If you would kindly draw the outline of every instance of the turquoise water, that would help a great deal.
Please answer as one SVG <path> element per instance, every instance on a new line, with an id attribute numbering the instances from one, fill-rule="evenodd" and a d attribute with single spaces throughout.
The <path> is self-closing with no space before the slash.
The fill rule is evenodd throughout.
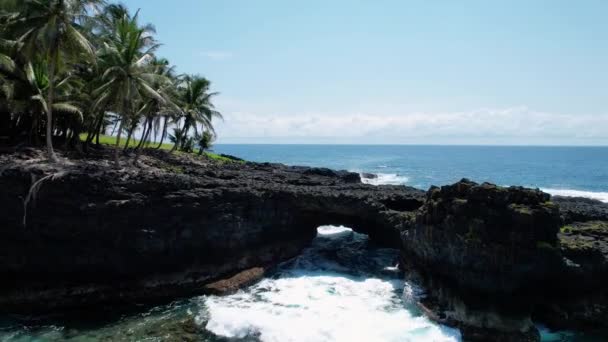
<path id="1" fill-rule="evenodd" d="M 523 147 L 501 146 L 431 146 L 333 145 L 215 145 L 215 152 L 234 155 L 251 161 L 284 163 L 294 165 L 320 166 L 355 171 L 377 173 L 381 175 L 381 182 L 397 184 L 404 184 L 423 189 L 427 189 L 431 185 L 442 185 L 452 183 L 466 177 L 478 182 L 488 181 L 501 185 L 519 185 L 542 188 L 553 194 L 572 195 L 594 197 L 608 202 L 608 147 Z"/>

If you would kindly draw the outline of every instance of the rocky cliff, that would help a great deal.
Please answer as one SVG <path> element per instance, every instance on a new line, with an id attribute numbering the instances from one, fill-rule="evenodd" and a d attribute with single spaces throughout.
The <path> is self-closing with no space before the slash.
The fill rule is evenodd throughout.
<path id="1" fill-rule="evenodd" d="M 537 318 L 556 327 L 605 328 L 606 304 L 608 205 L 584 199 L 554 198 L 540 191 L 516 187 L 506 188 L 464 180 L 453 185 L 432 188 L 427 192 L 403 186 L 376 186 L 361 184 L 359 174 L 344 171 L 235 161 L 221 163 L 205 158 L 153 151 L 141 156 L 139 165 L 116 170 L 109 165 L 109 151 L 72 158 L 59 165 L 48 165 L 39 150 L 0 155 L 0 278 L 0 310 L 5 311 L 46 311 L 104 303 L 118 304 L 155 301 L 208 292 L 217 293 L 231 291 L 264 275 L 268 268 L 299 253 L 315 235 L 317 226 L 327 224 L 345 225 L 366 234 L 378 244 L 402 249 L 402 265 L 406 275 L 428 290 L 419 305 L 431 318 L 461 328 L 466 339 L 537 340 L 539 335 L 531 321 Z"/>
<path id="2" fill-rule="evenodd" d="M 315 236 L 317 227 L 324 224 L 344 224 L 368 235 L 373 239 L 388 246 L 399 247 L 400 217 L 422 205 L 424 192 L 411 188 L 392 186 L 375 187 L 361 184 L 359 174 L 325 169 L 249 163 L 218 163 L 210 160 L 158 152 L 141 157 L 139 166 L 115 170 L 109 165 L 107 156 L 67 161 L 61 166 L 47 165 L 39 151 L 30 151 L 30 155 L 3 155 L 1 160 L 0 193 L 0 278 L 0 308 L 7 310 L 47 310 L 106 302 L 124 303 L 155 300 L 204 292 L 204 285 L 253 267 L 267 267 L 296 255 Z"/>
<path id="3" fill-rule="evenodd" d="M 534 318 L 555 326 L 591 330 L 607 326 L 602 321 L 607 315 L 606 288 L 608 252 L 607 246 L 608 222 L 605 213 L 608 206 L 600 202 L 585 199 L 559 198 L 554 202 L 549 195 L 540 191 L 518 187 L 506 188 L 487 183 L 478 184 L 465 179 L 452 185 L 430 188 L 424 205 L 416 212 L 415 221 L 410 228 L 402 232 L 402 267 L 408 269 L 406 273 L 427 285 L 428 295 L 421 303 L 423 309 L 432 312 L 438 321 L 460 326 L 470 339 L 486 340 L 489 331 L 494 340 L 537 340 L 539 336 L 533 323 Z"/>

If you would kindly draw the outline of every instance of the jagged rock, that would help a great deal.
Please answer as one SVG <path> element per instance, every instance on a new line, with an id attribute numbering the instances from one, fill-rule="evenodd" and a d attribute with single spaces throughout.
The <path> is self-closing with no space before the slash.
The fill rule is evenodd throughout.
<path id="1" fill-rule="evenodd" d="M 561 228 L 558 235 L 560 250 L 564 258 L 565 268 L 559 281 L 554 287 L 560 289 L 560 293 L 547 303 L 542 303 L 535 311 L 535 315 L 544 322 L 554 327 L 577 329 L 584 331 L 598 331 L 606 333 L 606 323 L 608 319 L 608 291 L 606 285 L 608 281 L 608 221 L 589 221 L 587 222 L 575 222 Z"/>
<path id="2" fill-rule="evenodd" d="M 608 274 L 608 221 L 590 221 L 586 222 L 577 222 L 564 226 L 560 230 L 559 239 L 562 255 L 567 258 L 574 264 L 576 268 L 580 268 L 579 275 L 593 277 L 590 279 L 586 279 L 587 283 L 584 287 L 588 288 L 592 286 L 600 287 L 604 287 L 601 280 L 598 276 Z M 577 283 L 580 284 L 584 279 L 577 277 Z"/>
<path id="3" fill-rule="evenodd" d="M 224 295 L 233 293 L 239 289 L 252 284 L 263 278 L 265 274 L 265 269 L 261 267 L 256 267 L 239 272 L 233 276 L 227 279 L 223 279 L 206 285 L 204 287 L 206 293 L 217 295 Z"/>
<path id="4" fill-rule="evenodd" d="M 207 158 L 148 150 L 140 157 L 139 166 L 113 170 L 110 152 L 90 155 L 58 165 L 48 164 L 39 149 L 0 156 L 0 255 L 0 310 L 28 312 L 105 304 L 115 304 L 163 300 L 215 291 L 228 293 L 260 276 L 260 271 L 296 255 L 314 238 L 318 226 L 326 224 L 345 225 L 367 235 L 379 245 L 402 249 L 402 263 L 407 275 L 422 282 L 429 294 L 421 303 L 436 320 L 462 328 L 465 339 L 539 340 L 531 317 L 539 317 L 557 327 L 605 327 L 608 305 L 606 289 L 606 210 L 603 204 L 581 199 L 555 198 L 556 203 L 542 191 L 514 187 L 506 188 L 466 180 L 426 192 L 403 186 L 374 186 L 362 184 L 359 173 L 265 163 L 218 163 Z M 45 178 L 24 203 L 34 183 L 52 174 L 61 176 Z"/>
<path id="5" fill-rule="evenodd" d="M 489 293 L 510 293 L 526 289 L 531 283 L 544 278 L 551 269 L 546 267 L 550 263 L 559 263 L 559 259 L 550 248 L 557 248 L 557 233 L 561 225 L 558 208 L 549 201 L 549 195 L 537 190 L 531 190 L 518 187 L 503 188 L 489 183 L 479 184 L 466 180 L 462 180 L 456 184 L 439 188 L 433 187 L 427 192 L 427 201 L 417 214 L 415 228 L 403 233 L 404 252 L 415 261 L 431 269 L 434 274 L 447 277 L 458 286 Z M 550 247 L 549 249 L 538 248 L 541 244 Z"/>
<path id="6" fill-rule="evenodd" d="M 558 317 L 563 317 L 557 326 L 582 327 L 597 326 L 608 315 L 605 288 L 608 248 L 608 222 L 594 221 L 584 223 L 576 222 L 564 227 L 562 215 L 579 219 L 596 217 L 601 204 L 573 199 L 560 199 L 560 207 L 552 202 L 550 196 L 540 191 L 518 187 L 506 188 L 487 183 L 479 184 L 464 179 L 452 185 L 428 189 L 426 202 L 417 212 L 414 227 L 403 231 L 402 265 L 419 273 L 417 277 L 426 283 L 430 295 L 420 303 L 435 312 L 434 316 L 449 324 L 460 326 L 466 340 L 483 340 L 493 335 L 492 331 L 500 331 L 503 341 L 538 340 L 538 333 L 532 322 L 532 317 L 551 317 L 547 321 L 558 322 Z M 590 306 L 589 297 L 603 299 Z M 560 316 L 556 314 L 571 311 L 572 315 Z M 559 209 L 563 203 L 567 203 L 561 215 Z M 564 299 L 565 292 L 571 295 Z"/>
<path id="7" fill-rule="evenodd" d="M 378 177 L 378 175 L 370 173 L 361 173 L 361 177 L 365 179 L 377 179 Z"/>
<path id="8" fill-rule="evenodd" d="M 573 197 L 553 196 L 552 201 L 558 204 L 560 208 L 560 212 L 565 222 L 565 223 L 580 222 L 599 220 L 608 221 L 608 203 L 604 203 L 600 201 L 593 199 L 578 197 Z"/>
<path id="9" fill-rule="evenodd" d="M 268 266 L 295 256 L 313 239 L 318 226 L 326 224 L 346 225 L 387 246 L 398 247 L 400 230 L 406 228 L 402 223 L 403 210 L 416 210 L 424 200 L 424 191 L 400 186 L 373 186 L 361 184 L 358 173 L 303 167 L 290 167 L 278 164 L 234 163 L 216 163 L 205 158 L 151 151 L 140 157 L 140 166 L 114 170 L 108 161 L 111 157 L 75 160 L 61 166 L 47 165 L 42 154 L 36 163 L 23 161 L 13 155 L 0 155 L 0 206 L 5 211 L 0 220 L 0 309 L 21 311 L 87 305 L 103 302 L 138 302 L 202 293 L 205 284 L 228 278 L 245 269 Z M 61 170 L 63 177 L 43 181 L 34 200 L 28 204 L 26 222 L 24 227 L 24 200 L 33 182 Z"/>

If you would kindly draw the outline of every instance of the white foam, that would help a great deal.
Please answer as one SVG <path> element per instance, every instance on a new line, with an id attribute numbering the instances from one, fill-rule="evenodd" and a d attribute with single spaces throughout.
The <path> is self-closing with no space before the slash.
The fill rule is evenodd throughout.
<path id="1" fill-rule="evenodd" d="M 322 226 L 318 227 L 317 231 L 319 235 L 331 235 L 345 233 L 349 233 L 353 231 L 351 230 L 353 229 L 342 226 L 335 226 L 330 225 L 326 226 Z"/>
<path id="2" fill-rule="evenodd" d="M 546 192 L 552 195 L 560 196 L 575 197 L 582 197 L 594 199 L 604 202 L 608 203 L 608 192 L 595 192 L 585 191 L 566 189 L 557 189 L 545 188 L 541 190 Z"/>
<path id="3" fill-rule="evenodd" d="M 400 275 L 386 276 L 375 275 L 375 268 L 381 271 L 394 266 L 394 250 L 359 248 L 364 245 L 368 238 L 345 227 L 324 226 L 318 228 L 318 235 L 313 244 L 291 263 L 284 264 L 276 278 L 266 278 L 255 285 L 228 296 L 211 296 L 202 298 L 204 305 L 197 321 L 205 325 L 206 329 L 218 335 L 230 338 L 244 338 L 255 337 L 264 342 L 307 342 L 370 341 L 460 341 L 460 331 L 435 324 L 425 317 L 413 313 L 403 299 L 404 282 Z"/>
<path id="4" fill-rule="evenodd" d="M 378 173 L 376 178 L 366 178 L 362 177 L 362 182 L 366 184 L 377 185 L 401 185 L 405 184 L 409 181 L 408 177 L 396 174 L 390 174 Z"/>
<path id="5" fill-rule="evenodd" d="M 391 282 L 378 279 L 351 279 L 340 276 L 320 276 L 266 279 L 250 290 L 226 297 L 209 297 L 206 302 L 209 320 L 205 328 L 216 334 L 231 338 L 243 338 L 254 335 L 264 342 L 305 341 L 331 342 L 336 341 L 458 341 L 460 337 L 457 331 L 438 326 L 422 316 L 415 317 L 403 307 L 402 303 L 394 293 L 394 286 Z"/>

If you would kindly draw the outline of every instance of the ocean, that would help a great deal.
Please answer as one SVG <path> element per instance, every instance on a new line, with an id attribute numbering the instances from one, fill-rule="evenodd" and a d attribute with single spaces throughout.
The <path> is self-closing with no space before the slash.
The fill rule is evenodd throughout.
<path id="1" fill-rule="evenodd" d="M 508 146 L 423 146 L 401 145 L 219 145 L 214 148 L 215 152 L 233 155 L 250 161 L 284 163 L 290 165 L 300 165 L 344 169 L 357 172 L 366 172 L 378 174 L 379 178 L 373 182 L 379 184 L 403 184 L 426 190 L 432 185 L 444 185 L 453 183 L 465 178 L 478 182 L 489 182 L 500 185 L 518 185 L 542 189 L 549 193 L 557 195 L 590 197 L 608 202 L 608 147 L 546 147 Z"/>
<path id="2" fill-rule="evenodd" d="M 405 282 L 397 267 L 398 251 L 374 246 L 368 238 L 345 227 L 325 226 L 318 228 L 318 234 L 311 245 L 299 256 L 278 266 L 276 271 L 256 284 L 229 296 L 199 296 L 152 308 L 143 308 L 111 318 L 102 311 L 103 320 L 42 321 L 37 324 L 24 324 L 13 317 L 0 317 L 0 340 L 13 341 L 153 341 L 182 340 L 184 331 L 190 337 L 202 341 L 324 342 L 359 341 L 461 341 L 460 331 L 431 322 L 415 307 L 415 297 L 425 291 L 416 284 Z M 253 161 L 325 167 L 378 174 L 378 178 L 367 181 L 374 184 L 403 184 L 422 189 L 455 182 L 465 177 L 478 182 L 487 181 L 501 185 L 520 185 L 540 188 L 552 194 L 584 196 L 608 201 L 608 147 L 493 147 L 471 146 L 354 146 L 304 145 L 217 145 L 214 152 L 229 154 Z M 578 332 L 548 331 L 538 321 L 543 341 L 594 341 Z M 183 322 L 193 322 L 201 331 L 194 332 Z"/>

